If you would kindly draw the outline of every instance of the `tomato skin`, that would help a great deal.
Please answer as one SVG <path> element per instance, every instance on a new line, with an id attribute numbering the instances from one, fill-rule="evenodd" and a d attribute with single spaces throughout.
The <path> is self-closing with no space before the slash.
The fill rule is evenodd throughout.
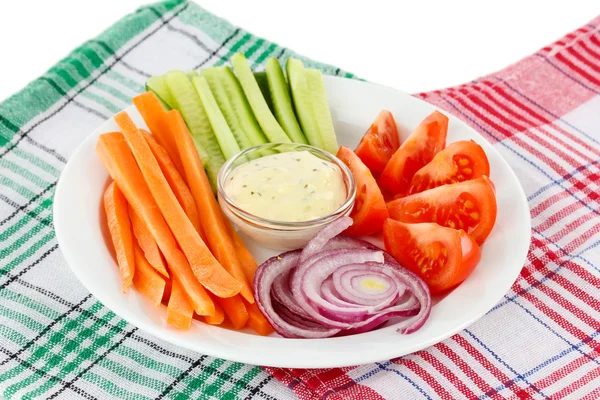
<path id="1" fill-rule="evenodd" d="M 353 224 L 343 233 L 354 236 L 362 236 L 372 234 L 380 231 L 383 223 L 389 216 L 385 202 L 381 192 L 377 184 L 370 171 L 353 151 L 347 147 L 341 146 L 338 151 L 337 157 L 348 166 L 354 177 L 356 185 L 356 195 L 354 208 L 349 216 L 353 218 Z"/>
<path id="2" fill-rule="evenodd" d="M 415 173 L 424 166 L 431 161 L 436 154 L 445 147 L 446 138 L 448 127 L 448 117 L 437 111 L 435 111 L 424 119 L 394 154 L 384 169 L 379 182 L 383 188 L 393 194 L 407 194 L 410 183 Z"/>
<path id="3" fill-rule="evenodd" d="M 408 193 L 412 194 L 443 185 L 455 183 L 477 178 L 484 175 L 489 177 L 490 171 L 489 161 L 483 149 L 478 144 L 471 140 L 454 142 L 438 153 L 434 157 L 431 161 L 419 170 L 412 178 Z"/>
<path id="4" fill-rule="evenodd" d="M 373 173 L 378 173 L 383 171 L 387 163 L 400 145 L 400 141 L 397 127 L 393 116 L 388 110 L 382 110 L 366 132 L 355 150 L 356 154 L 371 171 Z"/>
<path id="5" fill-rule="evenodd" d="M 457 230 L 440 226 L 434 223 L 428 223 L 408 224 L 389 219 L 384 222 L 383 228 L 385 248 L 401 265 L 415 273 L 425 281 L 429 287 L 432 294 L 440 293 L 457 285 L 466 279 L 472 272 L 480 261 L 481 255 L 481 250 L 471 237 L 462 230 Z"/>
<path id="6" fill-rule="evenodd" d="M 408 196 L 395 199 L 387 204 L 391 219 L 409 223 L 434 222 L 450 228 L 463 229 L 480 245 L 485 241 L 494 226 L 497 213 L 497 205 L 493 186 L 489 178 L 483 176 L 476 179 L 454 184 L 441 186 Z"/>

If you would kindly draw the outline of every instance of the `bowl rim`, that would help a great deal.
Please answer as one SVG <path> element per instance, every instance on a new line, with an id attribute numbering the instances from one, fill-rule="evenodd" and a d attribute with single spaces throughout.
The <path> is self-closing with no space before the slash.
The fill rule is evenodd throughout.
<path id="1" fill-rule="evenodd" d="M 346 214 L 354 205 L 356 194 L 356 183 L 353 175 L 348 166 L 333 154 L 312 145 L 296 143 L 287 143 L 278 142 L 257 145 L 242 150 L 226 161 L 219 171 L 217 178 L 217 190 L 219 199 L 221 204 L 226 207 L 228 211 L 245 222 L 256 227 L 278 231 L 298 231 L 309 229 L 328 224 Z M 343 203 L 336 210 L 322 217 L 312 219 L 303 221 L 284 221 L 274 220 L 258 216 L 247 211 L 237 205 L 227 194 L 225 190 L 225 180 L 234 169 L 238 167 L 233 165 L 242 157 L 251 152 L 271 149 L 282 146 L 293 148 L 287 151 L 309 151 L 313 153 L 317 153 L 327 160 L 340 168 L 346 185 L 346 197 Z"/>

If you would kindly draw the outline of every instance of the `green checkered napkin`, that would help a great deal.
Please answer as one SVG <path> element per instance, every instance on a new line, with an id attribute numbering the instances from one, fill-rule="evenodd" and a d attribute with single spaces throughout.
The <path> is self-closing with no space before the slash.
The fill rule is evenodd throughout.
<path id="1" fill-rule="evenodd" d="M 191 352 L 153 338 L 122 320 L 92 297 L 71 273 L 58 247 L 53 228 L 52 208 L 54 192 L 59 175 L 69 157 L 90 132 L 110 116 L 131 104 L 131 98 L 142 91 L 147 78 L 174 69 L 186 70 L 203 66 L 224 64 L 235 52 L 244 52 L 254 69 L 261 69 L 267 57 L 297 57 L 331 75 L 353 76 L 336 68 L 308 60 L 276 44 L 254 36 L 205 11 L 193 3 L 174 0 L 143 7 L 118 22 L 96 38 L 85 43 L 20 92 L 0 104 L 0 392 L 7 398 L 206 398 L 285 399 L 294 397 L 291 391 L 279 383 L 259 367 L 230 362 Z"/>

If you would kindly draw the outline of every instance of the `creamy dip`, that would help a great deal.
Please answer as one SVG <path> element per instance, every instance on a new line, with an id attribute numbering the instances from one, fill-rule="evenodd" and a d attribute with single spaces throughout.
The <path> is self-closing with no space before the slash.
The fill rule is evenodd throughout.
<path id="1" fill-rule="evenodd" d="M 227 179 L 224 188 L 226 194 L 241 209 L 256 216 L 272 220 L 287 222 L 307 221 L 328 215 L 335 211 L 344 203 L 347 193 L 341 170 L 337 165 L 319 158 L 306 151 L 288 152 L 263 157 L 243 164 L 234 169 Z"/>

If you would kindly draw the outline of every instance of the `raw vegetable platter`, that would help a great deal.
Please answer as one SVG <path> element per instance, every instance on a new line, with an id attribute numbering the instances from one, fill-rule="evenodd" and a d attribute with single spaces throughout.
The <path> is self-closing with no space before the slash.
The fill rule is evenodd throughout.
<path id="1" fill-rule="evenodd" d="M 233 329 L 230 322 L 219 325 L 194 320 L 188 329 L 179 329 L 168 323 L 164 305 L 157 306 L 133 287 L 124 294 L 124 281 L 115 260 L 104 203 L 111 178 L 95 151 L 100 135 L 121 130 L 124 123 L 111 118 L 92 133 L 69 160 L 58 185 L 55 202 L 55 223 L 59 244 L 72 270 L 91 293 L 120 317 L 161 339 L 204 354 L 241 362 L 270 366 L 308 368 L 349 366 L 384 360 L 408 354 L 434 344 L 465 328 L 490 310 L 508 290 L 518 275 L 525 260 L 530 240 L 530 216 L 525 196 L 515 175 L 499 153 L 474 130 L 445 112 L 449 119 L 446 143 L 472 139 L 481 146 L 489 162 L 489 177 L 493 184 L 497 209 L 495 224 L 481 248 L 481 258 L 477 266 L 464 281 L 454 288 L 433 295 L 430 314 L 423 326 L 409 334 L 401 334 L 403 321 L 392 321 L 371 331 L 340 336 L 309 339 L 286 337 L 273 333 L 261 337 L 251 328 Z M 380 110 L 389 110 L 396 120 L 402 144 L 427 116 L 436 110 L 433 106 L 396 90 L 359 81 L 325 76 L 323 80 L 334 129 L 338 144 L 354 150 Z M 242 233 L 241 238 L 258 265 L 282 253 L 260 246 Z M 135 106 L 124 110 L 138 128 L 151 131 Z M 368 239 L 383 248 L 380 237 Z M 221 123 L 231 123 L 224 118 Z"/>

